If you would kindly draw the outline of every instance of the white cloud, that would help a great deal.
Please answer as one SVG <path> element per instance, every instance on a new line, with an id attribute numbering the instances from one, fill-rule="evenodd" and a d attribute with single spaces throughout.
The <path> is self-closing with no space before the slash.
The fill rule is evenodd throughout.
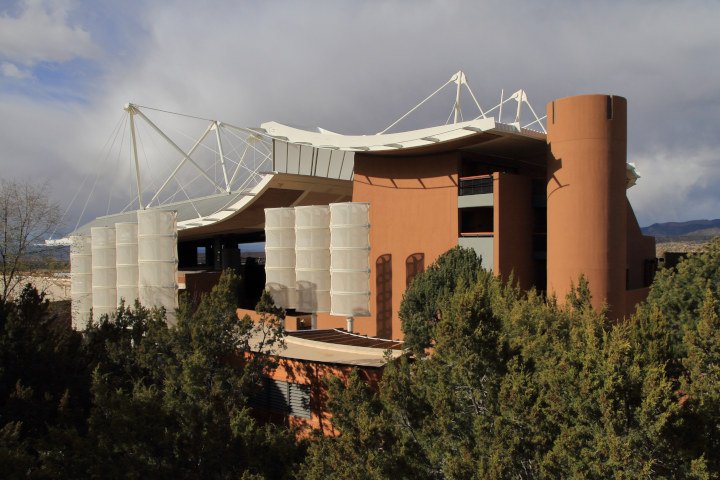
<path id="1" fill-rule="evenodd" d="M 502 87 L 506 93 L 525 88 L 536 111 L 542 116 L 545 103 L 555 98 L 584 93 L 611 93 L 629 98 L 629 160 L 637 163 L 643 178 L 628 193 L 642 224 L 712 215 L 720 209 L 720 199 L 702 183 L 715 179 L 713 152 L 720 151 L 716 127 L 720 112 L 720 63 L 710 61 L 720 40 L 720 4 L 700 1 L 677 2 L 572 2 L 552 0 L 546 2 L 464 1 L 374 1 L 258 2 L 217 1 L 207 6 L 192 0 L 140 1 L 131 8 L 120 2 L 43 3 L 25 0 L 19 12 L 0 14 L 0 60 L 24 70 L 41 61 L 63 62 L 73 58 L 91 58 L 98 71 L 73 71 L 71 76 L 85 81 L 74 97 L 86 102 L 80 106 L 47 94 L 22 93 L 33 100 L 12 103 L 0 84 L 0 111 L 9 112 L 8 105 L 21 105 L 28 125 L 36 114 L 43 127 L 26 128 L 9 114 L 0 119 L 0 144 L 14 152 L 12 172 L 53 172 L 59 160 L 76 171 L 87 173 L 127 101 L 252 126 L 271 119 L 306 126 L 320 126 L 343 133 L 372 133 L 384 128 L 462 68 L 483 107 L 496 104 Z M 418 111 L 420 124 L 444 123 L 453 99 L 437 108 Z M 53 164 L 37 150 L 41 146 L 56 157 Z M 79 88 L 65 77 L 61 89 Z M 73 190 L 79 186 L 80 176 L 66 186 Z M 94 41 L 102 45 L 106 55 L 98 55 Z M 471 105 L 466 95 L 463 107 Z"/>
<path id="2" fill-rule="evenodd" d="M 8 62 L 2 62 L 0 65 L 0 72 L 3 76 L 12 78 L 21 79 L 32 78 L 32 73 L 26 69 L 22 69 L 18 68 L 15 64 Z"/>
<path id="3" fill-rule="evenodd" d="M 95 56 L 98 50 L 92 41 L 88 32 L 82 28 L 68 23 L 69 4 L 65 2 L 57 2 L 37 0 L 24 0 L 22 12 L 16 18 L 7 13 L 0 15 L 0 57 L 4 57 L 12 62 L 30 66 L 43 61 L 54 62 L 63 62 L 76 58 L 89 58 Z"/>
<path id="4" fill-rule="evenodd" d="M 715 147 L 706 145 L 687 149 L 661 150 L 655 149 L 636 156 L 630 159 L 637 165 L 641 177 L 636 185 L 627 192 L 642 227 L 657 222 L 720 218 L 720 191 L 717 187 L 720 183 L 720 151 Z"/>

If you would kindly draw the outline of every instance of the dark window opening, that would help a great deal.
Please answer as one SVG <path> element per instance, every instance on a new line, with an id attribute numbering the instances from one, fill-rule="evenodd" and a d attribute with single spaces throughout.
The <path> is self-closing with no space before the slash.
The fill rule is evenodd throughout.
<path id="1" fill-rule="evenodd" d="M 542 233 L 538 234 L 534 234 L 532 238 L 532 242 L 533 254 L 536 259 L 545 259 L 547 252 L 547 235 Z"/>
<path id="2" fill-rule="evenodd" d="M 415 253 L 407 257 L 406 262 L 406 288 L 409 287 L 412 282 L 416 276 L 424 271 L 424 253 Z"/>
<path id="3" fill-rule="evenodd" d="M 533 233 L 538 234 L 545 234 L 547 231 L 547 208 L 535 208 L 533 214 L 534 212 L 533 221 Z"/>
<path id="4" fill-rule="evenodd" d="M 630 288 L 630 269 L 628 268 L 626 268 L 626 290 L 629 290 Z"/>
<path id="5" fill-rule="evenodd" d="M 492 234 L 494 230 L 493 215 L 493 207 L 477 207 L 473 208 L 466 208 L 460 209 L 460 235 L 486 234 Z"/>
<path id="6" fill-rule="evenodd" d="M 644 265 L 643 286 L 646 287 L 650 286 L 654 280 L 658 265 L 657 259 L 644 259 Z"/>
<path id="7" fill-rule="evenodd" d="M 476 176 L 474 177 L 465 177 L 460 179 L 459 184 L 459 196 L 493 193 L 493 178 L 489 176 Z"/>

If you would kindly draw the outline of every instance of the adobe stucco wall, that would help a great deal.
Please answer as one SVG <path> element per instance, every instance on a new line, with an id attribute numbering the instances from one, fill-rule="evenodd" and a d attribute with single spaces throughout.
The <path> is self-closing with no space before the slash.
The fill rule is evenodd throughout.
<path id="1" fill-rule="evenodd" d="M 355 155 L 355 173 L 353 189 L 353 201 L 370 202 L 370 258 L 371 272 L 370 285 L 371 293 L 370 318 L 356 318 L 355 323 L 356 330 L 360 333 L 392 339 L 402 338 L 401 325 L 397 314 L 406 285 L 406 260 L 411 254 L 424 253 L 424 266 L 432 264 L 438 256 L 458 244 L 458 175 L 459 153 L 449 153 L 429 156 L 380 156 L 361 154 Z M 377 292 L 376 262 L 379 257 L 387 254 L 391 255 L 392 277 L 392 318 L 378 321 L 376 304 Z"/>
<path id="2" fill-rule="evenodd" d="M 534 283 L 533 246 L 533 234 L 534 216 L 532 202 L 532 186 L 530 177 L 496 172 L 493 176 L 494 185 L 494 273 L 507 280 L 511 273 L 522 288 L 529 289 Z"/>
<path id="3" fill-rule="evenodd" d="M 554 292 L 562 302 L 571 286 L 582 273 L 588 279 L 593 297 L 593 306 L 599 309 L 605 301 L 610 306 L 610 316 L 622 316 L 625 311 L 625 286 L 627 202 L 625 194 L 627 126 L 626 118 L 626 101 L 623 97 L 602 95 L 583 95 L 558 99 L 547 105 L 549 147 L 547 181 L 547 273 L 548 293 Z"/>
<path id="4" fill-rule="evenodd" d="M 655 237 L 643 235 L 640 228 L 633 210 L 629 202 L 627 204 L 627 251 L 628 285 L 628 289 L 636 289 L 644 287 L 645 273 L 645 261 L 654 259 L 656 255 Z M 629 311 L 632 305 L 627 305 Z"/>
<path id="5" fill-rule="evenodd" d="M 359 376 L 373 388 L 376 388 L 382 376 L 383 368 L 371 367 L 359 367 L 319 362 L 304 361 L 286 358 L 278 358 L 277 368 L 266 373 L 268 377 L 277 380 L 308 386 L 310 390 L 310 409 L 311 413 L 309 419 L 285 415 L 278 413 L 255 409 L 255 414 L 262 419 L 282 424 L 298 427 L 298 437 L 310 436 L 314 431 L 327 436 L 334 436 L 339 434 L 330 421 L 331 415 L 327 408 L 328 390 L 325 381 L 332 376 L 339 378 L 345 382 L 353 370 L 357 369 Z M 247 352 L 245 358 L 239 362 L 247 361 L 254 355 Z"/>

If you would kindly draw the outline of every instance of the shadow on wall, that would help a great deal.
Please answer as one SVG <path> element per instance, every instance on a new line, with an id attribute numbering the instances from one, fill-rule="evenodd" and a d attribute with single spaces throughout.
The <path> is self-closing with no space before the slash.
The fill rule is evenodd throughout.
<path id="1" fill-rule="evenodd" d="M 315 283 L 308 281 L 296 281 L 297 295 L 297 305 L 296 310 L 302 312 L 316 312 L 318 307 L 317 296 L 317 286 Z"/>
<path id="2" fill-rule="evenodd" d="M 376 308 L 377 336 L 381 338 L 392 338 L 392 256 L 389 254 L 379 256 L 376 262 Z"/>
<path id="3" fill-rule="evenodd" d="M 562 166 L 562 159 L 555 158 L 551 153 L 551 157 L 548 162 L 547 167 L 547 172 L 548 184 L 553 184 L 557 186 L 551 192 L 547 194 L 548 198 L 557 191 L 568 186 L 569 185 L 562 185 L 557 178 L 555 174 L 557 171 L 561 170 Z"/>

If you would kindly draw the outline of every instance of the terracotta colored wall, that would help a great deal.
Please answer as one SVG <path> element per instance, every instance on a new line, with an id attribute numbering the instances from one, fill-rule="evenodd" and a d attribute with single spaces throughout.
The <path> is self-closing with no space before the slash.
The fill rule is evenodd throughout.
<path id="1" fill-rule="evenodd" d="M 646 299 L 650 289 L 645 286 L 645 264 L 646 260 L 654 260 L 656 257 L 656 251 L 655 238 L 651 236 L 646 236 L 642 234 L 633 210 L 628 201 L 627 206 L 627 254 L 626 263 L 628 271 L 628 290 L 626 293 L 625 316 L 629 316 L 634 313 L 638 304 Z"/>
<path id="2" fill-rule="evenodd" d="M 355 318 L 355 328 L 359 333 L 396 339 L 403 337 L 399 319 L 397 314 L 406 285 L 405 261 L 411 255 L 419 252 L 425 255 L 425 266 L 432 264 L 438 256 L 458 244 L 458 193 L 457 189 L 459 156 L 455 153 L 422 157 L 389 156 L 385 157 L 356 154 L 353 201 L 370 202 L 370 228 L 371 302 L 370 309 L 372 318 Z M 389 325 L 378 325 L 376 314 L 376 260 L 383 254 L 392 254 L 392 319 Z"/>
<path id="3" fill-rule="evenodd" d="M 645 261 L 655 259 L 656 255 L 655 246 L 655 237 L 643 235 L 641 231 L 633 210 L 628 201 L 627 206 L 627 259 L 626 259 L 629 277 L 629 282 L 628 289 L 636 289 L 644 287 L 645 273 Z"/>
<path id="4" fill-rule="evenodd" d="M 594 306 L 598 309 L 605 301 L 609 304 L 612 316 L 622 316 L 625 311 L 626 216 L 626 148 L 627 138 L 626 101 L 623 97 L 600 95 L 583 95 L 556 100 L 547 105 L 549 146 L 547 196 L 548 233 L 547 272 L 548 292 L 554 292 L 562 302 L 572 282 L 576 282 L 581 272 L 589 280 Z M 613 117 L 608 118 L 610 109 Z"/>
<path id="5" fill-rule="evenodd" d="M 494 273 L 506 280 L 512 272 L 522 288 L 528 289 L 534 284 L 533 246 L 532 240 L 533 226 L 532 183 L 529 177 L 504 173 L 494 173 Z"/>
<path id="6" fill-rule="evenodd" d="M 344 365 L 305 361 L 281 358 L 277 368 L 267 375 L 272 379 L 310 386 L 310 403 L 311 417 L 307 419 L 262 411 L 256 411 L 259 417 L 278 423 L 293 425 L 301 428 L 299 436 L 309 436 L 313 429 L 324 435 L 336 435 L 340 433 L 330 423 L 331 414 L 327 411 L 328 392 L 323 380 L 329 376 L 333 376 L 346 380 L 355 367 Z M 382 375 L 383 368 L 363 367 L 357 367 L 361 378 L 375 389 Z"/>

